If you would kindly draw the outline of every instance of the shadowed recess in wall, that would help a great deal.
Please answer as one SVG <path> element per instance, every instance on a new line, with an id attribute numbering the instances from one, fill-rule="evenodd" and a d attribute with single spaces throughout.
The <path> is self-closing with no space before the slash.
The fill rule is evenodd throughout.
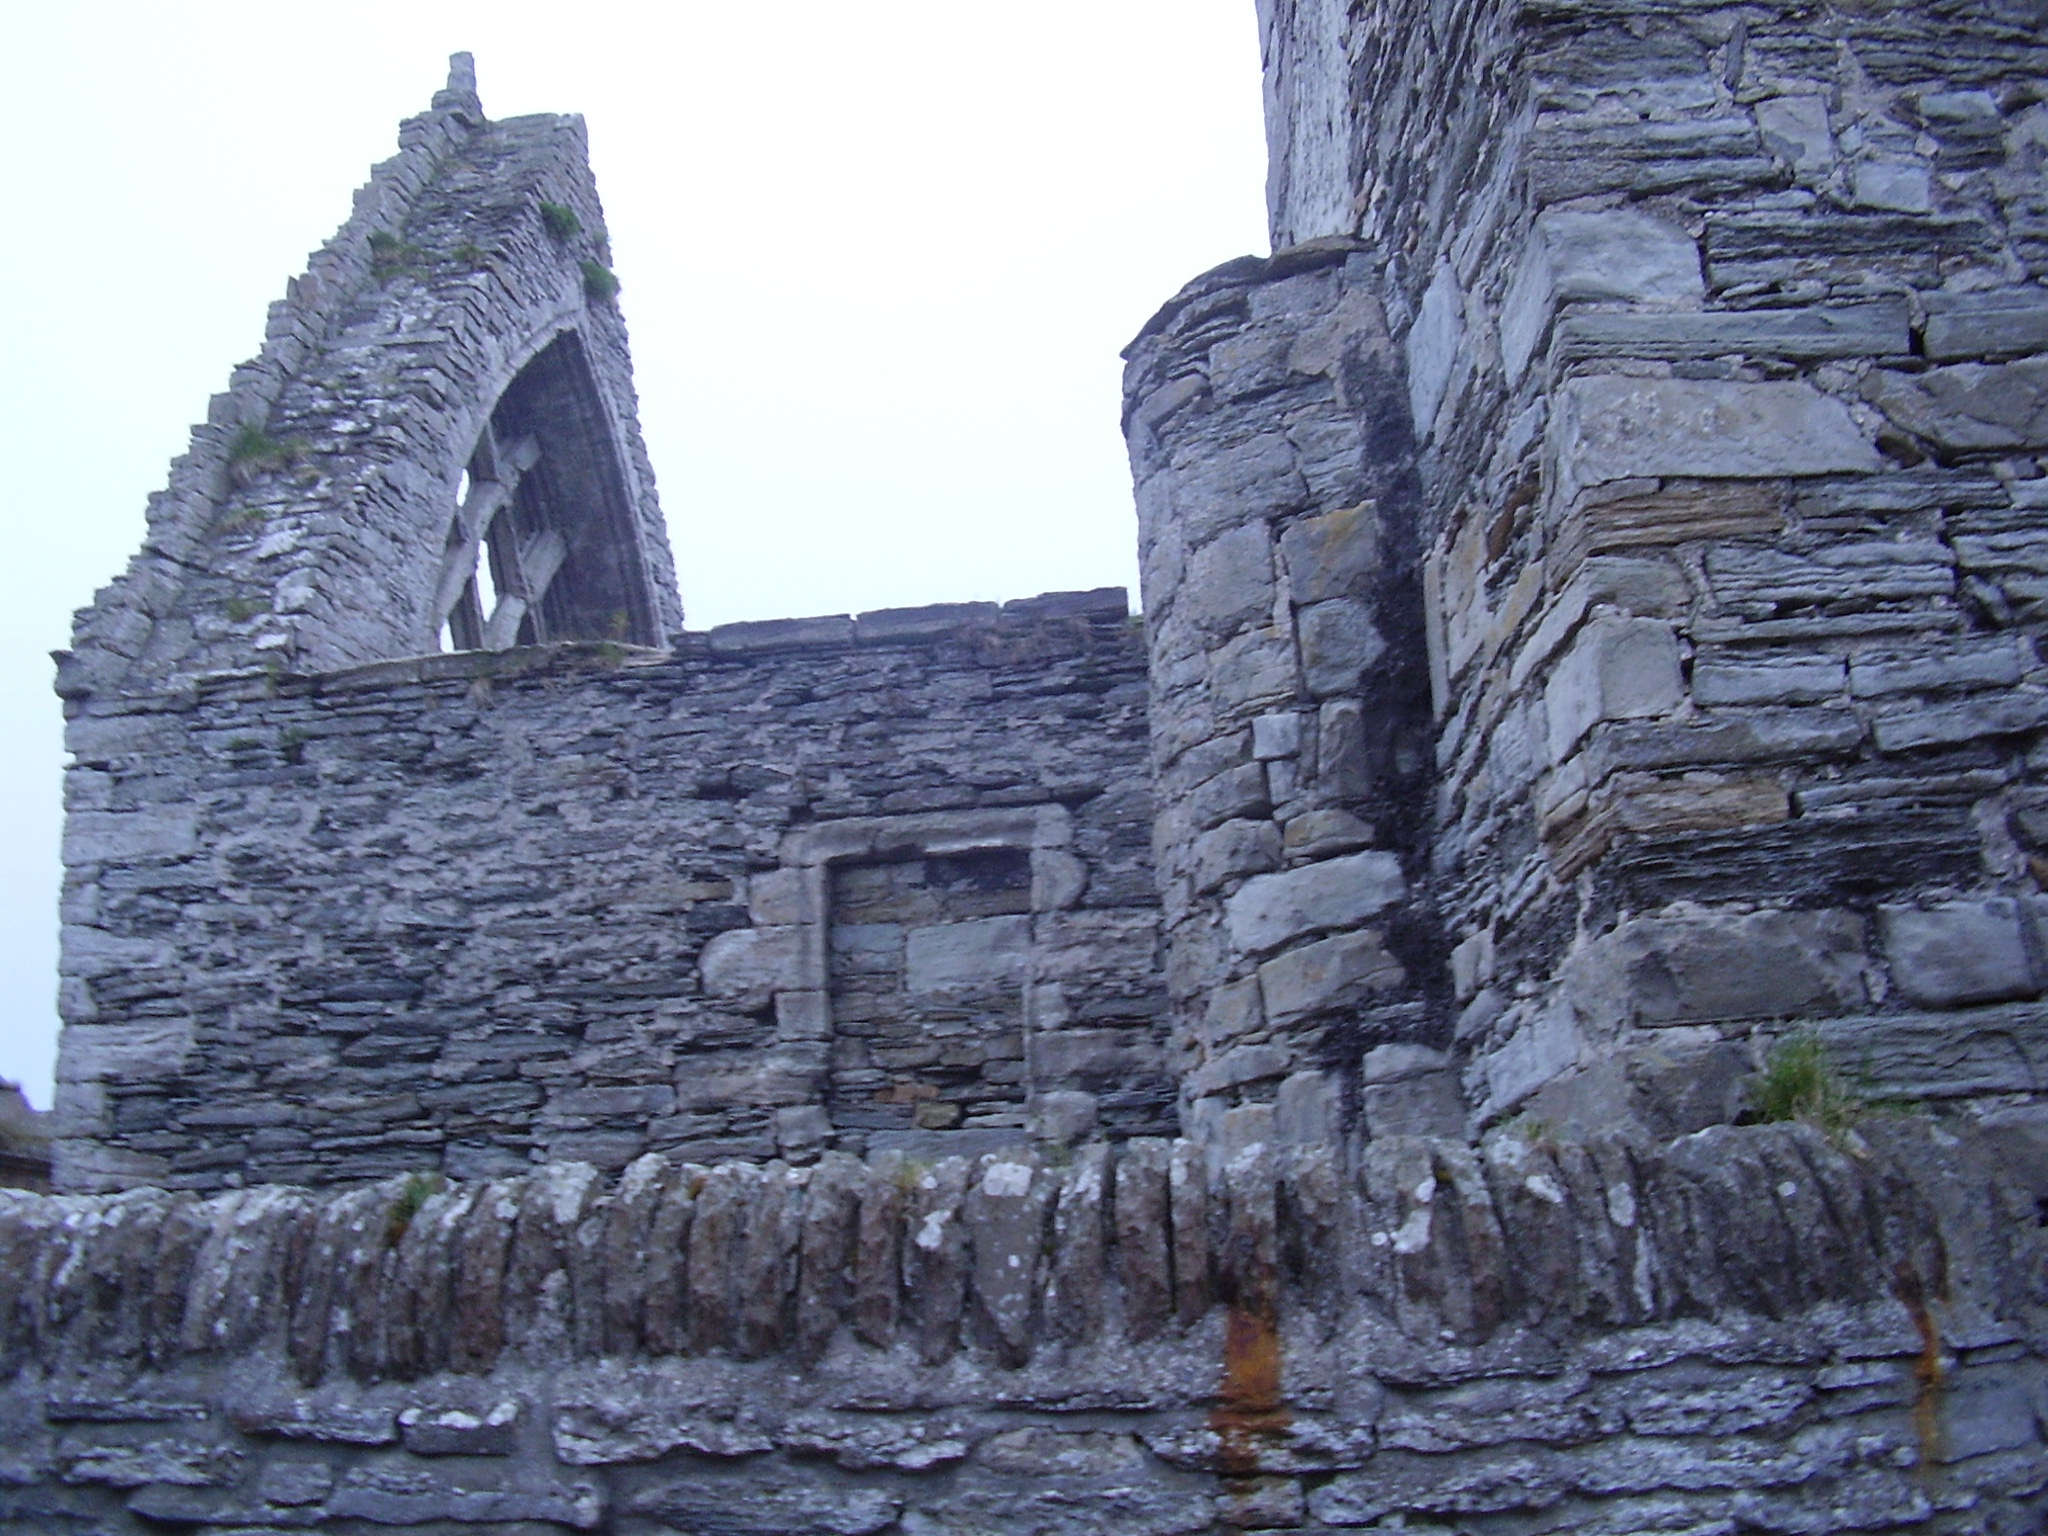
<path id="1" fill-rule="evenodd" d="M 467 466 L 467 494 L 451 525 L 439 597 L 455 587 L 455 601 L 437 604 L 445 649 L 494 649 L 559 640 L 605 640 L 651 646 L 660 640 L 643 564 L 638 555 L 617 452 L 578 332 L 560 334 L 519 373 L 498 402 Z"/>

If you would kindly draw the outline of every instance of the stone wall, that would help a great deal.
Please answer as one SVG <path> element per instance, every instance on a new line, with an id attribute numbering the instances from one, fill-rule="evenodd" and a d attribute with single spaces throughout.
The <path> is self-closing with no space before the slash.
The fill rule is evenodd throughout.
<path id="1" fill-rule="evenodd" d="M 182 693 L 99 701 L 71 727 L 57 1177 L 65 1189 L 352 1180 L 425 1169 L 482 1177 L 571 1156 L 614 1170 L 650 1148 L 701 1157 L 810 1157 L 896 1135 L 1008 1141 L 1171 1130 L 1173 1090 L 1163 1060 L 1146 754 L 1144 652 L 1120 589 L 995 604 L 729 626 L 660 653 L 604 644 L 431 657 L 311 676 L 228 673 Z M 904 871 L 952 893 L 906 915 L 860 885 Z M 907 981 L 877 990 L 860 970 L 908 955 Z M 1000 1028 L 978 1006 L 983 982 L 1002 993 Z"/>
<path id="2" fill-rule="evenodd" d="M 0 1078 L 0 1186 L 47 1192 L 50 1187 L 50 1113 L 33 1109 L 17 1084 Z"/>
<path id="3" fill-rule="evenodd" d="M 1958 1055 L 2013 1057 L 2008 1036 L 2037 1037 L 2043 983 L 2040 728 L 2048 716 L 2038 589 L 2048 556 L 2047 286 L 2048 53 L 2039 5 L 1667 7 L 1628 3 L 1304 4 L 1269 7 L 1267 55 L 1297 72 L 1342 53 L 1345 135 L 1321 133 L 1331 85 L 1271 93 L 1275 240 L 1360 235 L 1384 263 L 1387 325 L 1402 354 L 1417 449 L 1437 773 L 1433 895 L 1444 924 L 1468 1099 L 1483 1120 L 1522 1110 L 1601 1123 L 1632 1116 L 1667 1130 L 1726 1116 L 1755 1030 L 1815 1020 L 1845 1061 L 1874 1060 L 1882 1077 L 1941 1039 Z M 2032 1066 L 1977 1079 L 1977 1091 L 2038 1092 Z"/>
<path id="4" fill-rule="evenodd" d="M 613 638 L 657 646 L 683 628 L 666 534 L 639 428 L 623 319 L 600 280 L 610 256 L 580 118 L 541 115 L 492 123 L 484 116 L 467 54 L 456 56 L 447 89 L 400 131 L 400 149 L 356 195 L 353 214 L 271 310 L 262 353 L 237 369 L 150 505 L 146 542 L 126 571 L 79 614 L 72 651 L 59 656 L 58 692 L 75 701 L 120 688 L 146 692 L 216 671 L 255 667 L 319 670 L 437 649 L 436 597 L 478 448 L 507 392 L 536 359 L 566 399 L 550 400 L 528 502 L 552 475 L 579 505 L 565 523 L 563 589 L 602 589 L 607 597 L 595 623 L 557 625 L 554 638 Z"/>
<path id="5" fill-rule="evenodd" d="M 1263 0 L 1276 251 L 1197 278 L 1132 344 L 1126 388 L 1147 620 L 1117 591 L 681 632 L 575 124 L 484 121 L 465 63 L 375 180 L 178 467 L 137 564 L 87 617 L 59 678 L 71 715 L 57 1197 L 0 1194 L 0 1522 L 31 1530 L 871 1533 L 1420 1529 L 1508 1533 L 2034 1531 L 2048 1513 L 2048 1007 L 2048 672 L 2041 660 L 2048 503 L 2048 53 L 2039 5 L 1655 7 L 1630 0 Z M 1743 1125 L 1765 1045 L 1793 1029 L 1820 1037 L 1841 1093 L 1918 1100 L 1833 1126 Z"/>
<path id="6" fill-rule="evenodd" d="M 1151 322 L 1128 352 L 1126 424 L 1137 491 L 1144 604 L 1151 650 L 1153 771 L 1159 810 L 1156 842 L 1185 1101 L 1192 1133 L 1243 1142 L 1266 1140 L 1270 1115 L 1311 1116 L 1333 1133 L 1361 1051 L 1432 1040 L 1440 1031 L 1443 964 L 1426 894 L 1427 700 L 1414 529 L 1415 483 L 1397 359 L 1380 318 L 1377 266 L 1362 252 L 1342 242 L 1223 267 L 1190 285 Z"/>
<path id="7" fill-rule="evenodd" d="M 1141 1139 L 1051 1162 L 1024 1155 L 694 1167 L 647 1155 L 611 1184 L 580 1163 L 484 1183 L 387 1182 L 338 1193 L 267 1187 L 219 1195 L 0 1196 L 0 1260 L 19 1277 L 0 1307 L 0 1524 L 20 1530 L 599 1530 L 764 1536 L 1400 1529 L 1585 1533 L 1669 1530 L 2021 1532 L 2038 1528 L 2048 1476 L 2048 1305 L 2035 1189 L 2000 1178 L 2009 1154 L 1918 1121 L 1873 1122 L 1841 1145 L 1805 1128 L 1720 1129 L 1671 1144 L 1381 1139 L 1350 1176 L 1326 1147 L 1260 1148 L 1219 1165 L 1202 1146 Z"/>

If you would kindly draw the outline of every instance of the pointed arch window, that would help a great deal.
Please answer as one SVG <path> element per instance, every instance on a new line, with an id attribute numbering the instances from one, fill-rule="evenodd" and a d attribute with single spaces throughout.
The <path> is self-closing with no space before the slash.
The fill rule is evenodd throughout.
<path id="1" fill-rule="evenodd" d="M 649 645 L 659 643 L 651 591 L 613 438 L 579 338 L 573 330 L 556 338 L 521 371 L 500 397 L 469 458 L 446 541 L 433 618 L 443 650 L 495 649 L 563 640 L 610 640 Z"/>

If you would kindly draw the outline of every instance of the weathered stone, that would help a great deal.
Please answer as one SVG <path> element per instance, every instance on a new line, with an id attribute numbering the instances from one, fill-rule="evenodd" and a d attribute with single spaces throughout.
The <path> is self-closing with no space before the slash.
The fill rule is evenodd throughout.
<path id="1" fill-rule="evenodd" d="M 1285 1023 L 1347 1005 L 1372 992 L 1400 985 L 1407 978 L 1403 967 L 1387 950 L 1379 933 L 1369 930 L 1335 935 L 1281 954 L 1259 966 L 1260 988 L 1267 1017 L 1276 1023 Z"/>
<path id="2" fill-rule="evenodd" d="M 1374 767 L 1366 736 L 1365 711 L 1359 700 L 1340 699 L 1323 704 L 1317 714 L 1316 779 L 1329 795 L 1345 799 L 1363 798 L 1374 788 Z"/>
<path id="3" fill-rule="evenodd" d="M 1845 687 L 1847 669 L 1841 658 L 1807 653 L 1779 654 L 1701 653 L 1695 657 L 1692 676 L 1692 695 L 1702 705 L 1738 705 L 1802 703 L 1837 697 Z"/>
<path id="4" fill-rule="evenodd" d="M 1165 1326 L 1173 1311 L 1169 1149 L 1165 1143 L 1148 1137 L 1127 1141 L 1115 1163 L 1112 1207 L 1115 1219 L 1115 1239 L 1127 1333 L 1134 1342 L 1152 1338 Z"/>
<path id="5" fill-rule="evenodd" d="M 357 1467 L 339 1482 L 324 1509 L 333 1518 L 365 1520 L 380 1525 L 422 1524 L 439 1520 L 473 1523 L 527 1521 L 547 1521 L 579 1530 L 597 1529 L 604 1517 L 604 1497 L 594 1485 L 538 1481 L 528 1486 L 477 1479 L 445 1480 L 426 1471 L 409 1468 Z"/>
<path id="6" fill-rule="evenodd" d="M 1667 304 L 1697 303 L 1703 290 L 1698 249 L 1682 229 L 1642 212 L 1625 209 L 1591 212 L 1547 208 L 1537 219 L 1502 306 L 1501 347 L 1510 378 L 1519 378 L 1541 340 L 1554 304 L 1570 299 L 1616 299 Z"/>
<path id="7" fill-rule="evenodd" d="M 1683 696 L 1676 638 L 1670 626 L 1652 619 L 1602 619 L 1589 623 L 1556 666 L 1544 692 L 1551 761 L 1562 761 L 1594 725 L 1603 721 L 1660 716 L 1675 710 Z"/>
<path id="8" fill-rule="evenodd" d="M 1932 643 L 1927 649 L 1903 653 L 1870 651 L 1856 653 L 1849 661 L 1850 692 L 1857 697 L 1874 697 L 1897 692 L 2006 686 L 2017 683 L 2034 661 L 2025 642 L 2002 638 L 1944 640 Z"/>
<path id="9" fill-rule="evenodd" d="M 849 616 L 747 621 L 720 626 L 708 632 L 707 640 L 714 653 L 738 654 L 816 646 L 825 647 L 849 644 L 855 636 L 854 622 Z"/>
<path id="10" fill-rule="evenodd" d="M 1709 478 L 1751 478 L 1876 471 L 1882 462 L 1843 404 L 1800 382 L 1745 383 L 1603 375 L 1571 379 L 1560 387 L 1551 434 L 1560 467 L 1560 499 L 1567 505 L 1579 488 L 1636 476 L 1693 476 Z"/>
<path id="11" fill-rule="evenodd" d="M 1272 608 L 1271 538 L 1264 522 L 1255 522 L 1226 531 L 1194 552 L 1174 601 L 1183 617 L 1207 633 L 1225 637 L 1270 615 Z"/>
<path id="12" fill-rule="evenodd" d="M 872 1346 L 885 1347 L 894 1342 L 900 1306 L 900 1228 L 911 1171 L 899 1154 L 884 1154 L 877 1159 L 861 1183 L 852 1279 L 852 1326 L 861 1339 Z"/>
<path id="13" fill-rule="evenodd" d="M 907 985 L 912 993 L 941 991 L 995 980 L 1020 981 L 1029 960 L 1031 944 L 1030 919 L 1024 916 L 1003 916 L 914 928 L 907 936 Z"/>
<path id="14" fill-rule="evenodd" d="M 1923 336 L 1927 356 L 1937 361 L 2020 356 L 2048 350 L 2048 294 L 2035 290 L 2000 289 L 1976 293 L 1932 293 L 1923 300 L 1927 313 Z"/>
<path id="15" fill-rule="evenodd" d="M 968 624 L 993 622 L 999 611 L 998 604 L 982 602 L 925 605 L 920 607 L 874 610 L 856 615 L 854 621 L 855 638 L 863 644 L 885 644 L 928 639 L 957 632 Z"/>
<path id="16" fill-rule="evenodd" d="M 1926 746 L 2031 732 L 2048 722 L 2048 694 L 2017 690 L 2011 693 L 1954 701 L 1879 718 L 1873 725 L 1873 736 L 1879 749 L 1897 753 Z"/>
<path id="17" fill-rule="evenodd" d="M 1291 1054 L 1285 1046 L 1269 1042 L 1237 1046 L 1223 1051 L 1189 1074 L 1185 1078 L 1187 1092 L 1197 1097 L 1240 1086 L 1247 1083 L 1278 1077 L 1287 1071 L 1291 1063 Z"/>
<path id="18" fill-rule="evenodd" d="M 1297 467 L 1294 452 L 1283 436 L 1271 434 L 1260 436 L 1205 465 L 1177 476 L 1171 494 L 1173 510 L 1191 539 L 1198 544 L 1232 527 L 1297 511 L 1306 495 L 1306 486 Z"/>
<path id="19" fill-rule="evenodd" d="M 1750 1017 L 1784 1017 L 1832 1013 L 1859 1006 L 1868 997 L 1863 922 L 1851 912 L 1768 912 L 1662 916 L 1631 920 L 1588 948 L 1573 969 L 1566 988 L 1595 1017 L 1618 1014 L 1638 1022 L 1661 1025 Z"/>
<path id="20" fill-rule="evenodd" d="M 548 1165 L 526 1181 L 505 1263 L 506 1323 L 509 1333 L 524 1335 L 543 1348 L 572 1349 L 602 1318 L 602 1283 L 578 1242 L 580 1230 L 598 1202 L 601 1187 L 598 1172 L 588 1164 L 572 1162 Z"/>
<path id="21" fill-rule="evenodd" d="M 414 1407 L 401 1412 L 398 1421 L 405 1449 L 417 1455 L 436 1456 L 458 1455 L 509 1456 L 518 1448 L 519 1404 L 514 1401 L 503 1401 L 480 1414 L 463 1409 L 428 1410 Z"/>
<path id="22" fill-rule="evenodd" d="M 1484 1098 L 1478 1110 L 1489 1119 L 1524 1101 L 1532 1092 L 1577 1066 L 1585 1041 L 1570 1007 L 1559 1005 L 1510 1013 L 1498 994 L 1489 989 L 1480 993 L 1460 1018 L 1460 1033 L 1468 1036 L 1483 1029 L 1492 1031 L 1496 1042 L 1484 1061 Z M 1496 1031 L 1503 1018 L 1510 1021 Z"/>
<path id="23" fill-rule="evenodd" d="M 1946 903 L 1925 909 L 1889 905 L 1879 911 L 1879 926 L 1894 982 L 1909 1001 L 1922 1005 L 1954 1006 L 2032 996 L 2042 988 L 2024 933 L 2017 904 L 2009 899 L 1996 898 L 1983 901 Z"/>
<path id="24" fill-rule="evenodd" d="M 791 1334 L 793 1302 L 801 1237 L 801 1188 L 798 1175 L 785 1164 L 771 1161 L 756 1170 L 737 1257 L 732 1348 L 744 1359 L 780 1352 Z"/>
<path id="25" fill-rule="evenodd" d="M 1032 1477 L 1083 1477 L 1127 1475 L 1144 1468 L 1145 1449 L 1129 1434 L 1088 1430 L 1064 1431 L 1035 1427 L 1002 1432 L 988 1437 L 975 1451 L 975 1461 L 995 1472 Z"/>
<path id="26" fill-rule="evenodd" d="M 1053 1336 L 1083 1343 L 1098 1337 L 1103 1327 L 1106 1279 L 1105 1202 L 1109 1174 L 1108 1149 L 1100 1144 L 1079 1149 L 1059 1188 L 1053 1219 L 1052 1258 L 1043 1306 L 1047 1325 Z"/>
<path id="27" fill-rule="evenodd" d="M 243 1404 L 234 1413 L 235 1427 L 246 1435 L 346 1445 L 379 1446 L 398 1444 L 400 1436 L 394 1408 L 341 1400 L 296 1398 L 270 1404 Z"/>
<path id="28" fill-rule="evenodd" d="M 1359 601 L 1340 599 L 1311 605 L 1298 611 L 1297 622 L 1303 680 L 1310 694 L 1318 698 L 1357 691 L 1363 672 L 1377 663 L 1388 649 L 1369 606 Z"/>
<path id="29" fill-rule="evenodd" d="M 1730 481 L 1673 478 L 1652 489 L 1643 482 L 1626 482 L 1568 506 L 1559 530 L 1557 550 L 1545 571 L 1559 577 L 1586 563 L 1583 586 L 1575 579 L 1513 665 L 1517 684 L 1547 657 L 1591 604 L 1604 600 L 1637 614 L 1677 617 L 1689 607 L 1687 585 L 1668 564 L 1595 566 L 1590 558 L 1613 549 L 1647 548 L 1779 533 L 1786 525 L 1786 480 Z"/>
<path id="30" fill-rule="evenodd" d="M 828 1456 L 840 1467 L 851 1472 L 885 1468 L 905 1472 L 922 1472 L 951 1465 L 968 1457 L 969 1445 L 957 1436 L 957 1426 L 925 1421 L 887 1418 L 878 1423 L 859 1423 L 808 1415 L 785 1423 L 778 1433 L 778 1443 L 792 1453 L 805 1456 Z"/>
<path id="31" fill-rule="evenodd" d="M 189 1488 L 219 1487 L 233 1482 L 239 1473 L 242 1457 L 234 1448 L 205 1441 L 170 1438 L 130 1443 L 88 1444 L 60 1443 L 56 1461 L 64 1482 L 100 1484 L 123 1488 L 159 1485 Z"/>
<path id="32" fill-rule="evenodd" d="M 1302 748 L 1302 715 L 1288 712 L 1258 716 L 1253 722 L 1253 756 L 1263 761 L 1297 756 Z"/>
<path id="33" fill-rule="evenodd" d="M 1450 263 L 1440 261 L 1423 295 L 1405 344 L 1411 418 L 1421 439 L 1430 437 L 1464 338 L 1463 296 Z"/>
<path id="34" fill-rule="evenodd" d="M 1721 311 L 1667 314 L 1645 313 L 1572 315 L 1558 322 L 1553 350 L 1560 359 L 1573 360 L 1607 356 L 1638 358 L 1691 359 L 1731 355 L 1796 358 L 1842 358 L 1907 355 L 1912 350 L 1908 308 L 1902 303 L 1893 302 L 1779 311 Z"/>
<path id="35" fill-rule="evenodd" d="M 2048 448 L 2048 359 L 2029 358 L 2007 363 L 1960 363 L 1912 375 L 1876 372 L 1864 384 L 1865 395 L 1902 428 L 1951 451 Z"/>
<path id="36" fill-rule="evenodd" d="M 1366 1133 L 1371 1138 L 1398 1136 L 1455 1136 L 1463 1134 L 1466 1112 L 1456 1073 L 1444 1071 L 1364 1087 L 1361 1106 Z"/>
<path id="37" fill-rule="evenodd" d="M 79 1025 L 66 1031 L 57 1070 L 65 1080 L 75 1082 L 161 1075 L 181 1068 L 194 1043 L 194 1030 L 190 1021 L 170 1021 L 161 1023 Z"/>
<path id="38" fill-rule="evenodd" d="M 1034 1307 L 1040 1288 L 1040 1263 L 1055 1186 L 1034 1161 L 999 1155 L 982 1159 L 977 1176 L 962 1204 L 962 1218 L 967 1227 L 973 1256 L 972 1292 L 976 1330 L 990 1340 L 1001 1363 L 1017 1367 L 1029 1360 L 1033 1339 Z"/>
<path id="39" fill-rule="evenodd" d="M 1261 816 L 1270 806 L 1269 781 L 1264 763 L 1252 762 L 1228 770 L 1208 780 L 1187 797 L 1188 814 L 1196 826 L 1206 828 L 1230 819 Z"/>
<path id="40" fill-rule="evenodd" d="M 858 1161 L 842 1153 L 827 1153 L 810 1175 L 803 1190 L 794 1327 L 796 1350 L 803 1359 L 816 1360 L 824 1353 L 852 1306 L 854 1253 L 857 1242 L 862 1188 L 866 1171 Z"/>
<path id="41" fill-rule="evenodd" d="M 796 985 L 804 975 L 801 966 L 802 929 L 794 928 L 745 928 L 717 935 L 706 944 L 700 964 L 707 995 L 731 1001 L 738 1008 L 750 1010 L 766 1007 L 776 988 Z"/>
<path id="42" fill-rule="evenodd" d="M 1382 572 L 1378 507 L 1368 503 L 1290 520 L 1280 537 L 1280 549 L 1293 600 L 1305 604 L 1365 594 Z"/>
<path id="43" fill-rule="evenodd" d="M 1850 179 L 1855 202 L 1862 206 L 1911 213 L 1926 213 L 1932 210 L 1931 169 L 1922 161 L 1879 157 L 1859 161 L 1851 168 Z"/>
<path id="44" fill-rule="evenodd" d="M 570 1466 L 605 1466 L 658 1460 L 677 1448 L 687 1448 L 709 1458 L 738 1459 L 772 1449 L 776 1442 L 749 1424 L 678 1409 L 673 1405 L 626 1396 L 564 1405 L 556 1409 L 550 1430 L 556 1458 Z"/>
<path id="45" fill-rule="evenodd" d="M 1323 859 L 1335 854 L 1349 853 L 1376 841 L 1375 829 L 1352 813 L 1338 808 L 1322 808 L 1287 820 L 1282 829 L 1282 846 L 1285 854 L 1294 858 Z"/>
<path id="46" fill-rule="evenodd" d="M 257 1476 L 255 1493 L 267 1504 L 294 1507 L 318 1504 L 324 1500 L 334 1485 L 334 1474 L 325 1463 L 301 1461 L 276 1461 L 265 1466 Z"/>
<path id="47" fill-rule="evenodd" d="M 1810 175 L 1824 173 L 1834 165 L 1836 157 L 1826 100 L 1818 96 L 1801 94 L 1772 97 L 1758 102 L 1755 108 L 1759 131 L 1764 146 L 1796 172 Z"/>
<path id="48" fill-rule="evenodd" d="M 1296 689 L 1297 670 L 1292 646 L 1281 633 L 1268 627 L 1249 630 L 1221 647 L 1210 660 L 1209 691 L 1216 707 L 1228 716 L 1248 715 L 1292 700 Z"/>
<path id="49" fill-rule="evenodd" d="M 1246 882 L 1225 904 L 1231 938 L 1241 949 L 1254 952 L 1268 950 L 1306 933 L 1350 927 L 1368 920 L 1404 898 L 1407 888 L 1397 857 L 1384 851 L 1369 851 L 1326 860 L 1281 873 L 1258 876 Z"/>
<path id="50" fill-rule="evenodd" d="M 1197 837 L 1193 845 L 1195 886 L 1198 893 L 1214 890 L 1236 877 L 1273 871 L 1283 862 L 1281 832 L 1269 821 L 1229 820 Z"/>
<path id="51" fill-rule="evenodd" d="M 1209 1184 L 1198 1149 L 1182 1139 L 1172 1144 L 1168 1168 L 1168 1199 L 1172 1241 L 1172 1261 L 1175 1316 L 1182 1327 L 1191 1327 L 1207 1314 L 1214 1299 L 1213 1252 L 1210 1234 Z"/>
<path id="52" fill-rule="evenodd" d="M 967 1238 L 960 1211 L 972 1170 L 963 1158 L 949 1157 L 916 1174 L 907 1191 L 905 1203 L 905 1238 L 901 1250 L 905 1315 L 913 1329 L 919 1356 L 929 1365 L 949 1358 L 957 1348 L 967 1280 Z"/>

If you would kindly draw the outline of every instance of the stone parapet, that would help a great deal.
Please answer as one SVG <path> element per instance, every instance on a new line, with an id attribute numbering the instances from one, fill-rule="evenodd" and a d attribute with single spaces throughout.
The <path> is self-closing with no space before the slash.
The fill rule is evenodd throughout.
<path id="1" fill-rule="evenodd" d="M 1032 1155 L 696 1166 L 645 1156 L 611 1184 L 585 1164 L 477 1184 L 398 1179 L 339 1193 L 263 1187 L 203 1199 L 160 1191 L 64 1198 L 0 1195 L 0 1250 L 18 1283 L 0 1314 L 1 1521 L 17 1528 L 202 1526 L 444 1528 L 439 1521 L 776 1533 L 1013 1529 L 1095 1532 L 1383 1528 L 1386 1518 L 1515 1519 L 1532 1531 L 1636 1530 L 1677 1519 L 1844 1533 L 1970 1516 L 2023 1521 L 2048 1471 L 2039 1418 L 2048 1384 L 2032 1193 L 1979 1141 L 1903 1120 L 1870 1122 L 1840 1145 L 1802 1127 L 1723 1129 L 1673 1143 L 1381 1140 L 1351 1172 L 1324 1147 L 1256 1147 L 1220 1164 L 1204 1146 L 1143 1139 L 1054 1162 Z"/>

